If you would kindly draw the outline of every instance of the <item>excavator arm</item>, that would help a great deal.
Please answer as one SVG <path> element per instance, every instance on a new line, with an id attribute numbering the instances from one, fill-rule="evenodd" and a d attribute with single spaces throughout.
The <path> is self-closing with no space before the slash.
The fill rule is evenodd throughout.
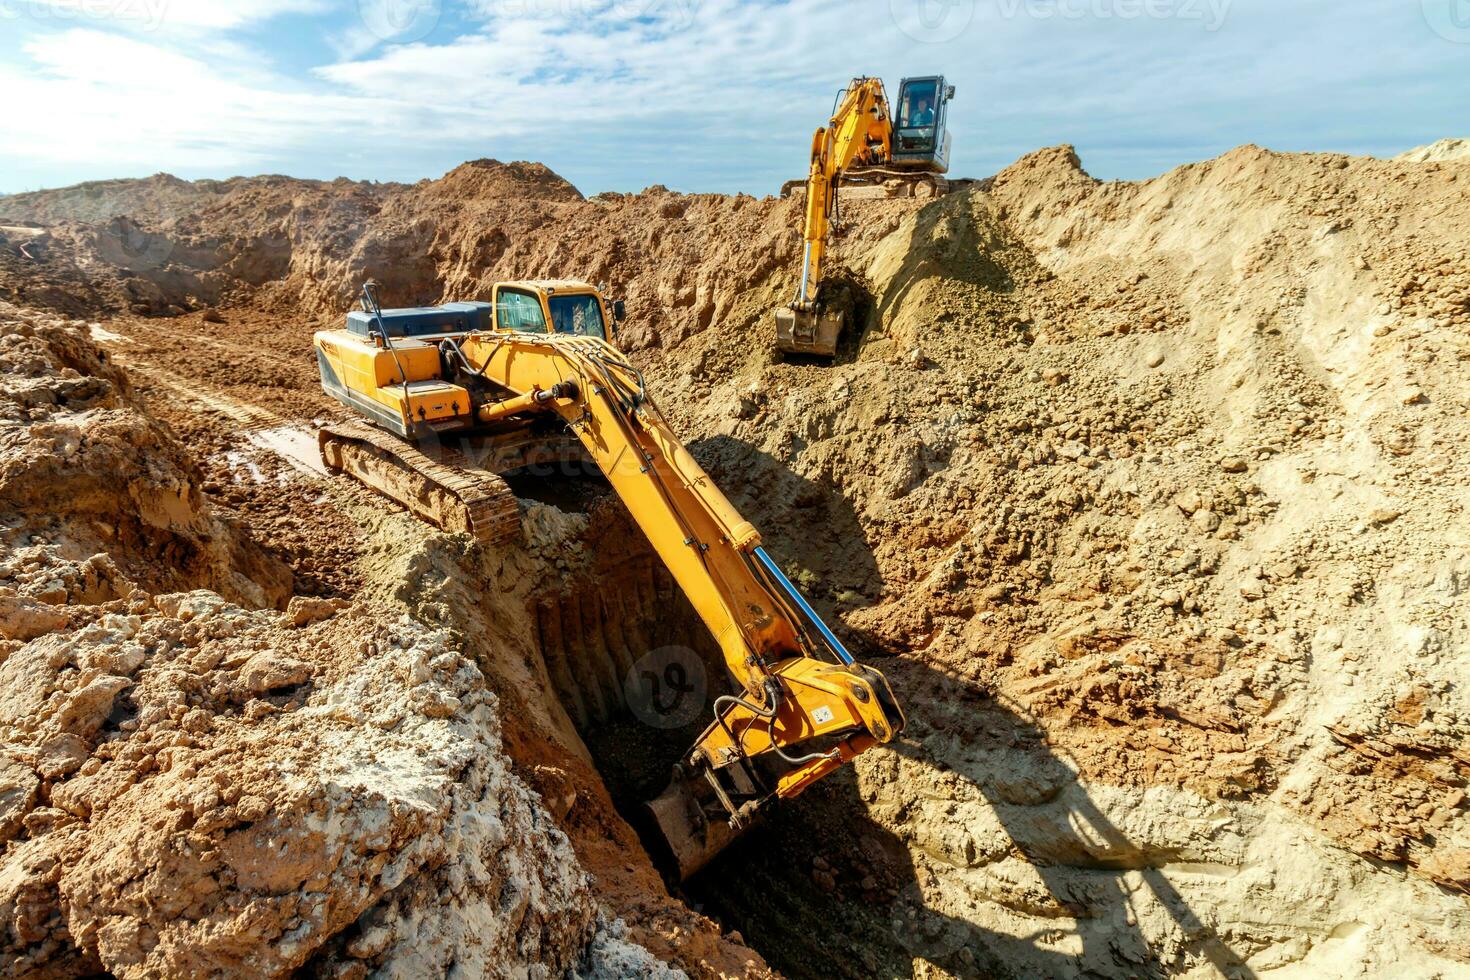
<path id="1" fill-rule="evenodd" d="M 740 689 L 714 701 L 714 719 L 680 763 L 672 786 L 649 806 L 683 878 L 699 868 L 772 799 L 792 797 L 871 746 L 894 739 L 905 720 L 883 675 L 857 663 L 761 546 L 759 532 L 744 520 L 684 447 L 647 394 L 640 373 L 614 348 L 598 338 L 549 334 L 485 333 L 468 335 L 458 347 L 464 364 L 509 393 L 503 401 L 481 405 L 477 412 L 487 421 L 513 414 L 550 410 L 563 418 L 603 472 L 719 644 L 725 663 Z M 856 93 L 857 105 L 868 105 L 871 94 Z"/>
<path id="2" fill-rule="evenodd" d="M 837 216 L 837 192 L 842 172 L 855 163 L 872 165 L 888 161 L 891 155 L 893 130 L 889 106 L 881 79 L 859 76 L 851 81 L 828 124 L 814 132 L 805 201 L 802 267 L 794 298 L 788 307 L 776 310 L 778 346 L 787 351 L 832 354 L 842 326 L 840 313 L 819 310 L 820 288 L 827 242 Z"/>
<path id="3" fill-rule="evenodd" d="M 796 308 L 810 309 L 816 298 L 821 277 L 826 244 L 835 216 L 838 182 L 842 171 L 856 162 L 871 164 L 886 160 L 891 156 L 892 126 L 888 103 L 881 80 L 875 78 L 860 77 L 853 79 L 829 123 L 814 133 L 803 224 L 803 267 L 794 302 Z"/>

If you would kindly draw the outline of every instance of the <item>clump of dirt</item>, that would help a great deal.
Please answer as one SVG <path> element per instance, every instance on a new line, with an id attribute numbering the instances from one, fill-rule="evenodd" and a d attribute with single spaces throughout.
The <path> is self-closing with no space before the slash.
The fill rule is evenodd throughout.
<path id="1" fill-rule="evenodd" d="M 407 621 L 389 624 L 364 611 L 347 611 L 316 625 L 303 615 L 299 628 L 277 613 L 247 613 L 209 592 L 137 598 L 83 628 L 30 643 L 0 666 L 8 775 L 3 906 L 13 911 L 5 957 L 21 974 L 107 971 L 122 976 L 215 973 L 271 977 L 300 967 L 332 976 L 375 968 L 408 973 L 441 972 L 452 963 L 484 973 L 538 964 L 563 970 L 574 964 L 595 930 L 593 905 L 566 839 L 546 824 L 533 795 L 509 770 L 498 736 L 498 705 L 475 667 L 438 634 Z"/>

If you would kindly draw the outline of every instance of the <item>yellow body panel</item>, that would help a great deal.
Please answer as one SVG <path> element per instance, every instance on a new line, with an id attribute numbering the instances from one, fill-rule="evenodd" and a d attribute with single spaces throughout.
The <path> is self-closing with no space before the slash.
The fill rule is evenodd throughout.
<path id="1" fill-rule="evenodd" d="M 344 388 L 358 398 L 370 401 L 398 418 L 422 422 L 443 420 L 470 413 L 470 399 L 466 389 L 442 381 L 439 355 L 436 345 L 415 339 L 396 339 L 391 350 L 344 330 L 316 332 L 313 340 L 320 356 L 331 369 Z"/>
<path id="2" fill-rule="evenodd" d="M 406 396 L 402 384 L 381 389 L 391 397 L 396 397 L 413 420 L 420 421 L 437 421 L 468 414 L 470 401 L 468 391 L 460 386 L 440 381 L 410 382 Z"/>

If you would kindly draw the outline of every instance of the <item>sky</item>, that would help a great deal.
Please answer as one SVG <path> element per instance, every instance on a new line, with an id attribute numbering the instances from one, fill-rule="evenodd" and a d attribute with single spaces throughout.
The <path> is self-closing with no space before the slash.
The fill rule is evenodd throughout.
<path id="1" fill-rule="evenodd" d="M 805 176 L 811 132 L 827 120 L 836 94 L 853 75 L 880 75 L 894 94 L 905 75 L 943 74 L 958 90 L 949 115 L 954 176 L 985 177 L 1039 146 L 1073 143 L 1090 173 L 1107 180 L 1148 177 L 1250 141 L 1277 150 L 1316 150 L 1388 155 L 1446 136 L 1470 135 L 1470 0 L 571 0 L 0 0 L 0 194 L 165 171 L 189 179 L 264 173 L 404 181 L 438 177 L 466 159 L 541 160 L 588 194 L 662 184 L 679 191 L 774 193 L 784 180 Z"/>

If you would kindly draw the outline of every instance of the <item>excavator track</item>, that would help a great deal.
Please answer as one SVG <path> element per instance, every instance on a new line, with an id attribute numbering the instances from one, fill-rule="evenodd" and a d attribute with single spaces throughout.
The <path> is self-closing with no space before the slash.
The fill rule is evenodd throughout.
<path id="1" fill-rule="evenodd" d="M 846 192 L 845 196 L 860 198 L 931 198 L 968 189 L 984 182 L 968 178 L 952 178 L 923 171 L 878 167 L 861 167 L 843 171 L 839 192 Z M 804 196 L 807 178 L 783 182 L 780 192 L 780 197 Z"/>
<path id="2" fill-rule="evenodd" d="M 426 452 L 390 433 L 354 420 L 323 425 L 317 433 L 323 463 L 329 471 L 347 474 L 403 506 L 422 519 L 448 532 L 466 532 L 482 543 L 504 543 L 520 536 L 520 515 L 515 495 L 504 479 L 488 470 L 462 465 L 455 451 L 439 446 Z"/>

